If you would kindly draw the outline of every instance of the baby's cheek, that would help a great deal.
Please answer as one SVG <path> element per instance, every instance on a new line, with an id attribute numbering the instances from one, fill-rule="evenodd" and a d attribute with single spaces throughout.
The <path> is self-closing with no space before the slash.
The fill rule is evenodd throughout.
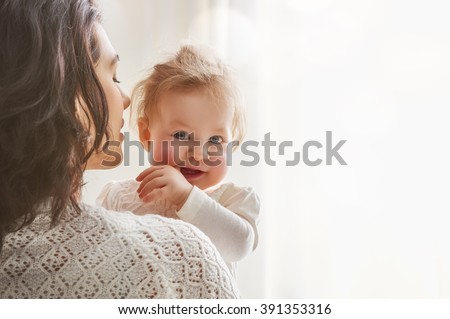
<path id="1" fill-rule="evenodd" d="M 205 166 L 212 169 L 218 169 L 222 167 L 222 166 L 226 166 L 226 158 L 223 156 L 209 156 L 203 159 L 203 161 Z"/>
<path id="2" fill-rule="evenodd" d="M 219 157 L 210 157 L 209 160 L 211 163 L 211 165 L 209 165 L 209 169 L 208 173 L 211 186 L 217 184 L 223 180 L 228 170 L 228 168 L 226 160 L 226 156 L 221 156 Z"/>

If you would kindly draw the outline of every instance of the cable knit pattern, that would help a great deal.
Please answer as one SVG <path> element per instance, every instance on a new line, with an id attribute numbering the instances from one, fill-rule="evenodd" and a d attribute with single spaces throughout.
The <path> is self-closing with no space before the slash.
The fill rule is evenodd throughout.
<path id="1" fill-rule="evenodd" d="M 136 216 L 131 213 L 117 213 L 98 207 L 83 205 L 83 212 L 79 215 L 69 209 L 58 225 L 49 229 L 50 216 L 48 212 L 41 213 L 32 224 L 15 233 L 7 235 L 0 259 L 0 298 L 238 298 L 239 294 L 235 284 L 226 266 L 217 251 L 206 236 L 195 227 L 179 220 L 169 219 L 155 215 Z"/>

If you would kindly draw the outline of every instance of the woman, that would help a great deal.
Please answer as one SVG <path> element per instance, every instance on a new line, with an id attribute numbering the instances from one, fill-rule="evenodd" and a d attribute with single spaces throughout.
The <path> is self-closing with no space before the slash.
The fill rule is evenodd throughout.
<path id="1" fill-rule="evenodd" d="M 0 7 L 0 117 L 0 298 L 238 298 L 238 292 L 225 265 L 214 247 L 204 235 L 188 224 L 151 215 L 143 216 L 113 212 L 81 203 L 79 197 L 84 168 L 110 168 L 112 162 L 109 154 L 120 152 L 122 114 L 129 104 L 129 98 L 119 88 L 115 73 L 119 59 L 99 22 L 99 13 L 90 0 L 4 0 Z"/>

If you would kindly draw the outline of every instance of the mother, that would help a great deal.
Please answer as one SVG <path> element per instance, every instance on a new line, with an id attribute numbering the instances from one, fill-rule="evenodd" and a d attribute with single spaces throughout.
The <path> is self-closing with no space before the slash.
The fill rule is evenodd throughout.
<path id="1" fill-rule="evenodd" d="M 110 142 L 108 151 L 120 152 L 122 112 L 131 102 L 117 85 L 116 70 L 119 59 L 99 22 L 99 12 L 90 0 L 3 0 L 0 6 L 0 280 L 0 298 L 120 298 L 230 298 L 237 297 L 238 293 L 227 269 L 216 250 L 207 238 L 195 228 L 182 222 L 151 215 L 137 216 L 127 213 L 118 213 L 80 203 L 80 189 L 83 183 L 83 171 L 88 168 L 102 168 L 102 164 L 111 162 L 103 150 L 106 141 Z"/>

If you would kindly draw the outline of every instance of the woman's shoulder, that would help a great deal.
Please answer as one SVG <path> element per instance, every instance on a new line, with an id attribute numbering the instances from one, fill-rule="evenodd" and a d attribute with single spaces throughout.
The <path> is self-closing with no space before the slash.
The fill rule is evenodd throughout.
<path id="1" fill-rule="evenodd" d="M 0 260 L 0 296 L 6 298 L 10 297 L 19 298 L 175 298 L 237 298 L 239 294 L 226 266 L 217 251 L 206 236 L 193 226 L 178 220 L 174 220 L 154 215 L 138 216 L 131 213 L 110 211 L 98 206 L 83 204 L 79 213 L 69 209 L 57 225 L 49 228 L 49 215 L 42 214 L 30 225 L 17 232 L 7 236 Z"/>
<path id="2" fill-rule="evenodd" d="M 127 211 L 118 212 L 106 209 L 100 206 L 84 204 L 83 207 L 84 218 L 95 220 L 97 225 L 103 225 L 104 228 L 110 230 L 114 235 L 121 236 L 143 236 L 147 238 L 149 234 L 162 240 L 179 239 L 179 236 L 186 237 L 201 241 L 209 240 L 204 234 L 194 226 L 183 221 L 164 217 L 154 214 L 140 215 L 136 215 L 131 212 Z"/>
<path id="3" fill-rule="evenodd" d="M 164 293 L 165 297 L 211 298 L 215 297 L 226 298 L 240 296 L 224 262 L 214 246 L 206 235 L 194 226 L 182 221 L 151 214 L 138 216 L 130 212 L 116 212 L 107 210 L 101 207 L 85 205 L 84 207 L 91 217 L 96 219 L 110 232 L 108 241 L 105 245 L 106 249 L 117 249 L 118 245 L 122 247 L 120 259 L 129 260 L 144 261 L 146 273 L 150 269 L 150 273 L 158 274 L 163 280 L 162 286 L 171 291 L 174 295 Z M 129 264 L 122 270 L 130 272 Z M 197 282 L 205 282 L 199 287 Z M 215 291 L 217 295 L 211 295 L 211 291 Z"/>

